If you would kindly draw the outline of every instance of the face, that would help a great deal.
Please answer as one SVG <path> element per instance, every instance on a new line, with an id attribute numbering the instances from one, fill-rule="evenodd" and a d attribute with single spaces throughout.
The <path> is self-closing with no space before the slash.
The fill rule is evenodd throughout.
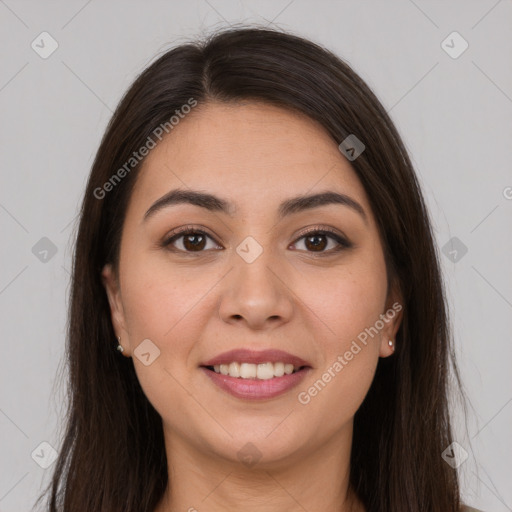
<path id="1" fill-rule="evenodd" d="M 209 103 L 196 108 L 148 155 L 137 179 L 125 218 L 117 273 L 107 264 L 102 273 L 110 303 L 114 328 L 133 364 L 143 391 L 162 418 L 166 441 L 226 461 L 238 461 L 241 456 L 258 457 L 262 465 L 305 458 L 325 443 L 351 431 L 353 417 L 370 387 L 379 358 L 393 354 L 387 340 L 394 340 L 401 316 L 398 296 L 388 292 L 385 261 L 376 222 L 363 186 L 335 143 L 315 121 L 273 106 L 250 102 L 242 104 Z M 184 195 L 157 202 L 174 190 L 213 195 L 201 205 Z M 221 362 L 246 364 L 214 367 Z M 223 357 L 224 353 L 239 349 L 245 351 Z M 306 201 L 305 197 L 319 195 L 316 200 Z M 237 370 L 252 378 L 237 377 Z"/>

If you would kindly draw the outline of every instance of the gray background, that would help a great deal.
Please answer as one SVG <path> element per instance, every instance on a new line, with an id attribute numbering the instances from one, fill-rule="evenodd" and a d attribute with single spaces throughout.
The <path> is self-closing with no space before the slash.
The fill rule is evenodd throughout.
<path id="1" fill-rule="evenodd" d="M 189 38 L 235 22 L 275 25 L 320 42 L 348 61 L 372 87 L 396 123 L 416 166 L 431 212 L 441 256 L 448 291 L 458 357 L 470 403 L 467 433 L 463 426 L 461 409 L 454 404 L 458 442 L 470 455 L 459 468 L 466 502 L 492 512 L 512 511 L 511 461 L 512 389 L 511 371 L 512 276 L 509 270 L 512 251 L 512 175 L 511 171 L 512 109 L 512 4 L 511 0 L 451 1 L 401 0 L 317 1 L 296 0 L 250 1 L 218 0 L 174 1 L 43 1 L 0 0 L 0 144 L 0 225 L 2 234 L 0 280 L 1 341 L 0 374 L 0 512 L 28 511 L 54 466 L 44 469 L 39 464 L 51 451 L 43 442 L 59 447 L 59 420 L 66 391 L 57 378 L 62 367 L 71 248 L 76 215 L 93 157 L 113 109 L 135 76 L 161 52 Z M 58 42 L 58 49 L 45 60 L 31 48 L 32 40 L 48 49 L 50 40 L 37 37 L 45 30 Z M 448 55 L 462 48 L 460 39 L 442 41 L 455 30 L 470 44 L 458 58 Z M 58 252 L 45 254 L 43 236 L 51 240 Z"/>

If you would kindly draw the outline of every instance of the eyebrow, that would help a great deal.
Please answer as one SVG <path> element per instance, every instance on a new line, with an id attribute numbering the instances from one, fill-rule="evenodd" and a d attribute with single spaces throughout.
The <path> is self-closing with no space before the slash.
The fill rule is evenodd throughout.
<path id="1" fill-rule="evenodd" d="M 216 212 L 220 212 L 232 216 L 237 210 L 234 204 L 226 200 L 211 194 L 199 191 L 174 189 L 170 191 L 153 203 L 143 216 L 143 222 L 158 212 L 168 207 L 179 204 L 190 204 L 201 207 L 209 211 Z M 365 211 L 359 203 L 347 195 L 330 191 L 325 191 L 317 194 L 293 197 L 282 202 L 279 207 L 277 216 L 281 219 L 292 214 L 315 208 L 332 204 L 337 204 L 346 206 L 350 208 L 361 216 L 366 224 L 368 220 Z"/>

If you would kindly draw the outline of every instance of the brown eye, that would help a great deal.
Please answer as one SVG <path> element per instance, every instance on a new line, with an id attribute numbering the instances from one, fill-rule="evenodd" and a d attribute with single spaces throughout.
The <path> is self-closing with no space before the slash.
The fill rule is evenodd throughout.
<path id="1" fill-rule="evenodd" d="M 315 234 L 305 237 L 305 246 L 309 249 L 311 249 L 315 251 L 318 250 L 322 251 L 327 245 L 326 238 L 328 238 L 324 235 Z"/>
<path id="2" fill-rule="evenodd" d="M 204 249 L 206 243 L 206 237 L 201 234 L 189 234 L 183 236 L 183 243 L 184 247 L 188 250 L 200 250 Z"/>
<path id="3" fill-rule="evenodd" d="M 329 254 L 343 250 L 352 246 L 352 244 L 342 237 L 333 231 L 316 229 L 303 234 L 295 243 L 297 246 L 299 241 L 304 240 L 304 246 L 306 251 L 321 254 Z M 333 242 L 329 248 L 329 241 Z"/>
<path id="4" fill-rule="evenodd" d="M 222 249 L 222 247 L 215 243 L 212 237 L 200 229 L 186 228 L 172 235 L 163 242 L 162 246 L 174 252 L 192 253 L 194 252 L 199 253 L 211 249 Z M 352 247 L 351 243 L 341 236 L 333 231 L 316 229 L 305 233 L 295 242 L 295 246 L 300 241 L 304 240 L 304 245 L 305 249 L 299 249 L 312 253 L 316 253 L 320 255 L 329 254 L 340 251 L 346 248 Z M 209 239 L 213 244 L 213 246 L 207 247 Z"/>
<path id="5" fill-rule="evenodd" d="M 170 250 L 173 250 L 177 252 L 204 252 L 205 248 L 206 248 L 208 239 L 213 240 L 210 236 L 201 230 L 193 229 L 187 229 L 173 235 L 165 240 L 162 245 Z M 213 244 L 213 248 L 217 248 L 220 246 Z"/>

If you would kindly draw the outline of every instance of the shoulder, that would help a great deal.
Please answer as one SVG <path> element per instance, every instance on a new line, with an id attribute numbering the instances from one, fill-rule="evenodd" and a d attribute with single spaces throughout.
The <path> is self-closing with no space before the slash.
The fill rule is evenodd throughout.
<path id="1" fill-rule="evenodd" d="M 461 512 L 484 512 L 478 509 L 473 508 L 466 505 L 462 505 L 460 511 Z"/>

